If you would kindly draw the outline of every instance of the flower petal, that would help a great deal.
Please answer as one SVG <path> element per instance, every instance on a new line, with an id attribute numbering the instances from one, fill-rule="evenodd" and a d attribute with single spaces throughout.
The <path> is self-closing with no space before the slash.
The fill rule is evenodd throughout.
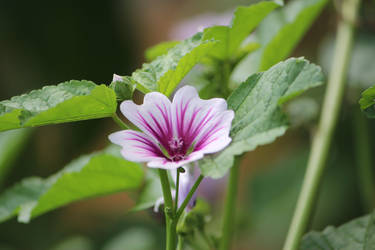
<path id="1" fill-rule="evenodd" d="M 191 189 L 199 176 L 200 176 L 201 172 L 197 163 L 196 161 L 194 164 L 190 164 L 190 166 L 186 168 L 185 169 L 185 173 L 181 173 L 180 176 L 179 196 L 178 205 L 181 206 L 181 205 L 186 198 Z M 195 192 L 191 198 L 186 208 L 189 212 L 194 206 L 197 196 L 197 192 Z"/>
<path id="2" fill-rule="evenodd" d="M 226 112 L 234 113 L 232 111 L 228 111 L 226 101 L 221 98 L 215 98 L 208 100 L 204 100 L 200 99 L 196 90 L 190 86 L 185 86 L 176 92 L 172 105 L 172 116 L 175 135 L 182 138 L 188 149 L 194 142 L 197 143 L 197 138 L 202 137 L 202 131 L 210 130 L 210 127 L 214 126 L 220 115 Z M 229 129 L 225 144 L 227 146 L 230 141 L 229 134 Z M 232 118 L 228 117 L 230 121 L 228 125 L 230 127 Z M 227 122 L 225 126 L 227 128 Z"/>
<path id="3" fill-rule="evenodd" d="M 124 158 L 130 161 L 141 162 L 145 162 L 159 160 L 164 157 L 161 151 L 154 141 L 145 134 L 137 131 L 129 130 L 124 130 L 113 133 L 109 135 L 109 140 L 113 143 L 120 145 L 122 148 L 121 152 Z"/>
<path id="4" fill-rule="evenodd" d="M 211 119 L 207 123 L 205 127 L 199 133 L 196 138 L 195 148 L 194 151 L 199 151 L 205 154 L 218 152 L 223 149 L 231 142 L 231 138 L 229 136 L 232 121 L 234 117 L 234 113 L 232 110 L 228 110 L 216 115 Z"/>
<path id="5" fill-rule="evenodd" d="M 173 136 L 172 122 L 171 115 L 171 103 L 169 99 L 165 96 L 160 93 L 156 92 L 152 92 L 145 95 L 144 99 L 144 103 L 141 105 L 137 105 L 131 101 L 125 101 L 120 105 L 120 109 L 124 116 L 146 134 L 157 142 L 161 144 L 164 148 L 168 148 L 168 142 Z"/>
<path id="6" fill-rule="evenodd" d="M 193 162 L 202 158 L 203 158 L 203 153 L 201 152 L 194 152 L 190 154 L 187 157 L 182 160 L 178 161 L 171 161 L 165 158 L 161 159 L 156 159 L 152 161 L 148 162 L 147 166 L 153 168 L 159 168 L 171 170 L 176 169 L 188 163 Z"/>

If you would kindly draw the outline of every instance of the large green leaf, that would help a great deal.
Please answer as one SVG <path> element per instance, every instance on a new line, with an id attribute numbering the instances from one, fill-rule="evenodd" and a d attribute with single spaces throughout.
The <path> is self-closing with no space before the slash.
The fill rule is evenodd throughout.
<path id="1" fill-rule="evenodd" d="M 371 118 L 375 118 L 375 85 L 374 85 L 363 92 L 360 100 L 359 101 L 362 112 L 363 110 L 367 115 L 367 116 Z"/>
<path id="2" fill-rule="evenodd" d="M 31 132 L 31 129 L 22 129 L 18 130 L 8 131 L 0 133 L 0 187 L 2 182 L 6 176 L 11 165 L 23 148 L 28 140 L 27 140 Z"/>
<path id="3" fill-rule="evenodd" d="M 181 43 L 178 41 L 169 41 L 165 42 L 162 42 L 158 44 L 147 49 L 145 53 L 145 57 L 147 61 L 150 61 L 154 60 L 158 57 L 167 53 L 170 49 L 174 47 L 179 43 Z"/>
<path id="4" fill-rule="evenodd" d="M 55 86 L 46 86 L 39 90 L 34 90 L 29 93 L 14 97 L 9 100 L 0 101 L 0 131 L 25 127 L 30 127 L 75 121 L 99 118 L 111 116 L 116 110 L 117 103 L 114 91 L 104 85 L 97 85 L 92 82 L 83 80 L 81 81 L 72 80 Z"/>
<path id="5" fill-rule="evenodd" d="M 137 88 L 141 91 L 145 93 L 152 91 L 158 91 L 166 95 L 170 95 L 188 72 L 196 64 L 211 50 L 216 41 L 203 39 L 202 33 L 198 33 L 192 37 L 181 42 L 174 47 L 169 49 L 167 53 L 158 57 L 150 63 L 143 64 L 142 68 L 136 71 L 132 74 L 132 78 L 137 84 Z"/>
<path id="6" fill-rule="evenodd" d="M 48 178 L 44 179 L 37 177 L 28 178 L 15 185 L 3 193 L 0 197 L 0 222 L 11 218 L 17 215 L 20 222 L 29 222 L 30 219 L 47 212 L 75 201 L 91 197 L 137 188 L 142 184 L 143 176 L 142 168 L 138 164 L 126 161 L 121 157 L 118 147 L 111 147 L 101 152 L 81 157 L 68 164 L 65 168 Z"/>
<path id="7" fill-rule="evenodd" d="M 289 2 L 286 6 L 273 12 L 268 16 L 264 20 L 258 27 L 256 36 L 258 41 L 261 45 L 261 48 L 244 59 L 237 67 L 232 77 L 234 82 L 241 82 L 247 78 L 250 75 L 259 71 L 266 70 L 278 62 L 287 58 L 320 13 L 327 2 L 327 0 L 294 0 Z"/>
<path id="8" fill-rule="evenodd" d="M 375 211 L 372 214 L 355 219 L 341 226 L 336 228 L 332 226 L 327 227 L 324 231 L 320 232 L 311 232 L 304 236 L 301 245 L 300 250 L 322 249 L 327 250 L 333 249 L 348 250 L 361 249 L 366 250 L 370 250 L 374 249 L 375 243 Z"/>
<path id="9" fill-rule="evenodd" d="M 207 157 L 200 164 L 204 175 L 216 178 L 223 176 L 232 165 L 235 156 L 254 149 L 258 146 L 273 142 L 277 137 L 282 135 L 286 131 L 288 123 L 286 117 L 280 110 L 280 105 L 290 99 L 298 95 L 309 88 L 317 86 L 323 83 L 323 75 L 320 68 L 304 59 L 300 58 L 291 58 L 274 66 L 266 72 L 258 73 L 251 76 L 235 90 L 228 99 L 229 108 L 235 110 L 235 117 L 232 124 L 231 134 L 232 142 L 227 148 L 218 154 Z"/>
<path id="10" fill-rule="evenodd" d="M 227 59 L 233 57 L 233 56 L 239 48 L 241 44 L 244 40 L 265 17 L 274 9 L 280 5 L 278 3 L 270 1 L 261 2 L 245 7 L 242 6 L 237 8 L 235 12 L 230 25 L 228 26 L 215 26 L 208 28 L 204 29 L 204 38 L 217 40 L 218 42 L 214 50 L 209 54 L 213 57 L 220 59 Z"/>

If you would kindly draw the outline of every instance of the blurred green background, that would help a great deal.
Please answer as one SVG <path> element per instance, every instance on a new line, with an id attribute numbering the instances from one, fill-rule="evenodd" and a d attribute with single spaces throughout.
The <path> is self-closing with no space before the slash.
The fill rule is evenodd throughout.
<path id="1" fill-rule="evenodd" d="M 225 19 L 236 6 L 252 3 L 250 1 L 208 0 L 133 0 L 91 1 L 9 1 L 1 0 L 0 8 L 0 100 L 49 85 L 72 79 L 87 79 L 99 83 L 110 84 L 113 73 L 128 75 L 142 64 L 144 49 L 167 39 L 175 39 L 197 29 L 197 21 L 185 22 L 205 13 L 202 21 L 218 13 Z M 310 139 L 317 121 L 324 87 L 312 91 L 286 107 L 293 125 L 286 135 L 271 145 L 263 146 L 248 154 L 242 165 L 235 240 L 235 249 L 280 249 L 288 227 L 302 180 L 308 155 Z M 14 219 L 0 224 L 0 250 L 68 250 L 163 249 L 164 235 L 161 215 L 150 210 L 138 213 L 129 213 L 137 193 L 124 193 L 78 202 L 36 218 L 28 224 L 20 224 Z M 369 206 L 361 199 L 361 183 L 355 149 L 359 147 L 357 138 L 363 127 L 370 133 L 364 135 L 366 146 L 372 151 L 375 124 L 361 116 L 357 102 L 361 91 L 375 82 L 375 1 L 369 0 L 363 3 L 353 57 L 348 80 L 348 86 L 322 187 L 316 212 L 311 225 L 311 229 L 321 229 L 330 224 L 339 225 L 366 212 Z M 25 177 L 36 175 L 46 177 L 56 172 L 79 155 L 103 148 L 108 143 L 107 134 L 118 129 L 111 119 L 102 119 L 42 127 L 26 132 L 5 132 L 0 140 L 0 152 L 11 150 L 13 155 L 5 159 L 0 158 L 0 192 Z M 334 4 L 330 2 L 294 51 L 293 56 L 304 56 L 308 59 L 323 66 L 324 71 L 328 74 L 337 17 Z M 219 192 L 213 201 L 214 215 L 210 224 L 213 231 L 217 228 L 223 193 Z"/>

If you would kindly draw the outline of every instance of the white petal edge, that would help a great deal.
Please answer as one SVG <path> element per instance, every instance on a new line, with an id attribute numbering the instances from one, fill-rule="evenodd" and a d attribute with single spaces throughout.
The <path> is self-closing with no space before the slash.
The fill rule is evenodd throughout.
<path id="1" fill-rule="evenodd" d="M 217 123 L 220 124 L 220 128 L 214 133 L 207 137 L 203 143 L 200 149 L 197 149 L 197 152 L 201 152 L 204 154 L 209 154 L 218 152 L 222 150 L 229 145 L 232 139 L 229 137 L 231 126 L 232 121 L 234 117 L 234 111 L 230 110 L 227 110 L 216 116 L 208 123 L 205 129 L 203 129 L 197 137 L 197 146 L 199 146 L 199 143 L 213 126 Z"/>
<path id="2" fill-rule="evenodd" d="M 159 155 L 158 149 L 160 151 L 157 146 L 152 139 L 145 134 L 137 131 L 129 130 L 123 130 L 110 134 L 108 137 L 111 142 L 118 145 L 122 146 L 121 155 L 127 160 L 137 162 L 145 162 L 154 161 L 162 159 Z"/>
<path id="3" fill-rule="evenodd" d="M 192 152 L 187 158 L 187 159 L 176 162 L 169 161 L 164 158 L 164 159 L 153 160 L 153 161 L 148 162 L 147 166 L 153 168 L 159 168 L 163 169 L 170 170 L 176 169 L 191 162 L 193 162 L 203 158 L 203 153 L 199 151 L 200 152 Z"/>
<path id="4" fill-rule="evenodd" d="M 160 93 L 156 92 L 152 92 L 145 95 L 144 99 L 144 103 L 142 105 L 138 105 L 131 101 L 125 101 L 121 103 L 120 108 L 121 111 L 126 118 L 146 134 L 157 142 L 162 143 L 162 139 L 173 135 L 172 127 L 171 108 L 171 103 L 169 99 L 164 95 Z"/>

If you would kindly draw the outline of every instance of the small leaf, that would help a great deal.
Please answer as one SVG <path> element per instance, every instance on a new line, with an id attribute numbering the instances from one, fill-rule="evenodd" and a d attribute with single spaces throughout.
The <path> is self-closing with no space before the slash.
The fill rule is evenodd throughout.
<path id="1" fill-rule="evenodd" d="M 155 60 L 158 57 L 167 53 L 170 49 L 174 47 L 179 43 L 181 42 L 177 41 L 166 41 L 168 42 L 163 42 L 156 45 L 147 49 L 145 53 L 146 60 L 149 61 Z"/>
<path id="2" fill-rule="evenodd" d="M 132 208 L 132 211 L 138 211 L 150 208 L 154 206 L 159 198 L 163 197 L 163 195 L 161 187 L 160 180 L 156 171 L 149 169 L 146 173 L 145 182 L 144 186 L 136 203 L 135 207 Z"/>
<path id="3" fill-rule="evenodd" d="M 132 99 L 133 93 L 136 87 L 134 81 L 128 76 L 122 76 L 114 75 L 114 77 L 112 83 L 110 84 L 110 88 L 111 88 L 115 91 L 117 101 L 129 100 Z"/>
<path id="4" fill-rule="evenodd" d="M 142 184 L 143 174 L 142 168 L 138 164 L 126 161 L 121 156 L 117 147 L 111 147 L 100 152 L 78 158 L 69 164 L 62 170 L 46 179 L 35 177 L 27 178 L 4 192 L 0 197 L 0 222 L 7 220 L 18 214 L 18 221 L 27 223 L 31 219 L 52 210 L 68 204 L 72 202 L 87 198 L 133 189 L 138 187 Z"/>
<path id="5" fill-rule="evenodd" d="M 334 249 L 347 250 L 360 249 L 367 250 L 374 249 L 375 243 L 375 211 L 374 213 L 353 220 L 341 226 L 336 228 L 332 226 L 328 227 L 321 232 L 311 232 L 304 236 L 301 245 L 300 250 L 321 249 Z"/>
<path id="6" fill-rule="evenodd" d="M 74 80 L 53 86 L 46 86 L 39 90 L 34 90 L 29 93 L 14 97 L 9 100 L 0 101 L 0 131 L 19 128 L 39 126 L 44 125 L 91 119 L 107 117 L 112 115 L 116 110 L 117 105 L 115 93 L 109 88 L 104 85 L 97 85 L 89 81 L 78 81 Z"/>
<path id="7" fill-rule="evenodd" d="M 171 94 L 180 82 L 193 66 L 199 62 L 203 56 L 205 56 L 212 48 L 216 41 L 208 40 L 204 40 L 202 37 L 202 33 L 198 33 L 191 38 L 190 38 L 181 42 L 167 52 L 167 54 L 160 56 L 155 60 L 150 63 L 145 63 L 142 68 L 136 71 L 132 74 L 132 78 L 137 84 L 137 88 L 141 91 L 145 93 L 153 91 L 158 91 L 168 96 Z"/>
<path id="8" fill-rule="evenodd" d="M 228 99 L 229 108 L 235 111 L 235 116 L 232 123 L 231 134 L 232 141 L 230 145 L 220 153 L 206 157 L 200 164 L 203 175 L 215 178 L 222 177 L 233 164 L 234 156 L 239 155 L 247 151 L 253 150 L 258 146 L 273 142 L 276 138 L 284 134 L 287 128 L 288 124 L 286 117 L 280 110 L 280 105 L 308 89 L 319 85 L 323 83 L 323 75 L 320 68 L 304 59 L 298 58 L 291 58 L 287 60 L 279 63 L 265 72 L 255 74 L 251 76 L 235 90 Z"/>
<path id="9" fill-rule="evenodd" d="M 361 99 L 359 101 L 360 107 L 362 111 L 364 111 L 369 118 L 375 118 L 375 85 L 374 85 L 363 92 L 362 95 Z"/>
<path id="10" fill-rule="evenodd" d="M 298 0 L 294 0 L 287 3 L 286 6 L 278 10 L 276 10 L 266 17 L 257 29 L 256 37 L 261 46 L 261 48 L 244 59 L 236 68 L 232 76 L 232 80 L 238 83 L 243 81 L 250 75 L 257 72 L 266 70 L 278 62 L 287 58 L 320 13 L 328 1 L 326 0 L 306 0 L 302 1 Z"/>
<path id="11" fill-rule="evenodd" d="M 208 28 L 204 29 L 204 39 L 213 39 L 219 41 L 216 45 L 214 50 L 210 54 L 211 56 L 221 60 L 231 58 L 237 51 L 244 40 L 265 17 L 274 9 L 280 5 L 278 3 L 271 1 L 265 1 L 245 7 L 242 6 L 237 8 L 235 12 L 232 20 L 230 26 L 215 26 Z"/>

